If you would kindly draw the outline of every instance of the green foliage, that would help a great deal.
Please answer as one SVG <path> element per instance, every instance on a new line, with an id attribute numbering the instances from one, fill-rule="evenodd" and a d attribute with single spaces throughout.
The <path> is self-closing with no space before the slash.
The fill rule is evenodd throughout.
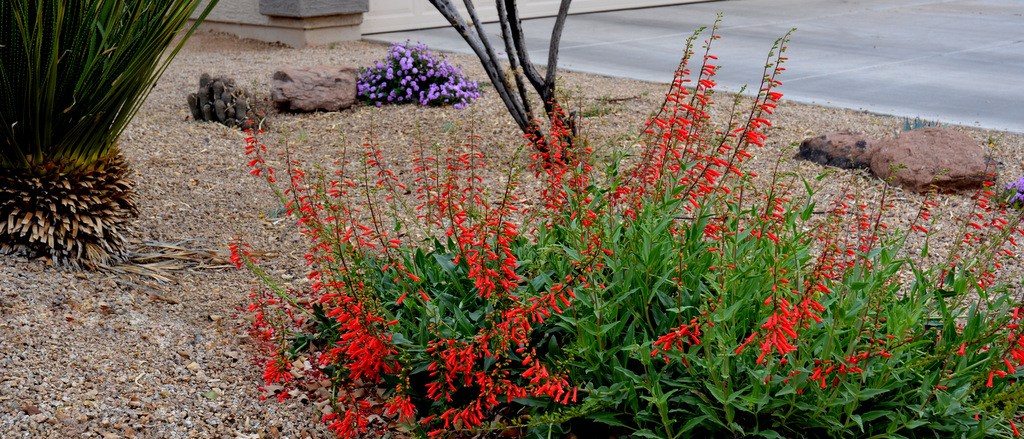
<path id="1" fill-rule="evenodd" d="M 612 105 L 612 99 L 606 95 L 598 99 L 596 103 L 581 113 L 580 116 L 586 118 L 601 117 L 613 113 L 618 110 Z"/>
<path id="2" fill-rule="evenodd" d="M 33 170 L 41 174 L 55 167 L 61 172 L 75 171 L 116 153 L 115 143 L 176 53 L 217 2 L 212 0 L 196 22 L 169 53 L 164 53 L 201 0 L 56 0 L 52 1 L 8 0 L 0 11 L 0 161 L 0 169 Z"/>
<path id="3" fill-rule="evenodd" d="M 561 348 L 551 362 L 569 364 L 570 381 L 584 388 L 589 397 L 584 403 L 601 409 L 587 415 L 590 419 L 646 437 L 985 437 L 1008 436 L 1007 421 L 1022 400 L 1020 386 L 1013 381 L 1022 374 L 1005 369 L 1002 359 L 1015 344 L 1016 307 L 1005 284 L 982 295 L 983 302 L 956 309 L 947 303 L 964 297 L 978 280 L 968 273 L 954 272 L 934 283 L 941 266 L 922 271 L 901 256 L 901 236 L 892 237 L 869 249 L 857 250 L 846 270 L 832 279 L 822 276 L 822 266 L 842 263 L 823 259 L 817 227 L 810 225 L 811 198 L 784 200 L 762 193 L 765 205 L 779 205 L 778 217 L 767 216 L 761 208 L 733 206 L 724 218 L 710 208 L 702 209 L 692 222 L 680 223 L 678 217 L 693 217 L 680 199 L 671 196 L 649 202 L 634 220 L 621 221 L 603 215 L 597 230 L 582 231 L 578 223 L 557 220 L 537 238 L 539 270 L 560 274 L 596 267 L 587 287 L 577 290 L 572 309 L 539 331 L 558 341 Z M 580 257 L 579 238 L 584 234 L 611 237 L 604 248 L 611 251 L 595 261 Z M 782 328 L 766 334 L 774 318 L 802 313 L 788 338 Z M 795 349 L 779 356 L 778 337 L 789 339 Z M 729 233 L 721 239 L 709 238 L 709 229 Z M 771 231 L 776 239 L 757 237 L 758 231 Z M 897 280 L 908 270 L 914 275 L 905 283 Z M 601 200 L 598 187 L 587 191 Z M 752 186 L 745 193 L 760 198 Z"/>
<path id="4" fill-rule="evenodd" d="M 370 381 L 390 391 L 386 411 L 421 435 L 455 437 L 470 431 L 515 427 L 528 437 L 606 437 L 610 435 L 651 438 L 728 437 L 805 438 L 1007 437 L 1017 433 L 1013 421 L 1024 398 L 1024 308 L 1008 285 L 995 283 L 990 272 L 1009 251 L 1010 234 L 1023 233 L 1020 216 L 1010 217 L 982 191 L 973 203 L 962 239 L 937 266 L 915 266 L 904 243 L 910 233 L 929 233 L 917 220 L 927 219 L 928 200 L 908 230 L 887 232 L 885 197 L 873 204 L 852 195 L 818 207 L 813 180 L 777 172 L 765 181 L 744 169 L 747 149 L 763 145 L 768 119 L 782 94 L 773 91 L 788 36 L 779 39 L 769 55 L 760 91 L 749 108 L 738 95 L 724 124 L 712 120 L 713 65 L 702 64 L 693 90 L 685 87 L 694 34 L 664 102 L 635 141 L 644 147 L 634 157 L 616 153 L 598 173 L 585 137 L 572 140 L 579 149 L 567 164 L 538 160 L 532 169 L 542 181 L 539 193 L 519 194 L 515 168 L 498 198 L 479 187 L 478 169 L 486 163 L 471 129 L 464 144 L 454 139 L 447 158 L 417 158 L 414 182 L 406 190 L 369 140 L 362 171 L 336 174 L 364 176 L 354 181 L 329 181 L 322 174 L 309 186 L 298 185 L 306 174 L 292 171 L 294 205 L 314 245 L 305 258 L 315 269 L 312 307 L 303 307 L 264 277 L 274 296 L 256 295 L 257 325 L 285 346 L 263 376 L 272 382 L 292 377 L 281 368 L 306 355 L 340 388 Z M 367 421 L 351 410 L 328 416 L 329 428 L 347 438 L 366 431 Z M 513 225 L 512 199 L 538 199 L 537 207 Z M 418 228 L 387 217 L 387 209 L 410 212 L 424 223 Z M 295 311 L 305 311 L 317 323 L 288 328 Z M 407 207 L 401 193 L 416 194 L 422 205 Z M 351 396 L 337 400 L 352 408 L 358 402 Z"/>

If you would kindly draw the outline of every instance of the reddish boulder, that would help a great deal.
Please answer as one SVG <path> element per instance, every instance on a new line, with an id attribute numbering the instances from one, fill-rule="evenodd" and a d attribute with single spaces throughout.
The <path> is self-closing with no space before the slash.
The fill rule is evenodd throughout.
<path id="1" fill-rule="evenodd" d="M 833 132 L 818 136 L 804 139 L 801 144 L 796 159 L 811 161 L 822 165 L 838 167 L 844 169 L 865 169 L 870 168 L 871 156 L 874 152 L 877 141 L 862 134 L 845 131 L 841 132 Z"/>
<path id="2" fill-rule="evenodd" d="M 271 88 L 271 97 L 276 107 L 284 111 L 300 111 L 307 112 L 320 110 L 335 111 L 350 107 L 356 100 L 358 72 L 355 67 L 323 65 L 307 68 L 281 67 L 273 74 Z"/>
<path id="3" fill-rule="evenodd" d="M 982 188 L 984 182 L 994 180 L 988 174 L 996 172 L 996 167 L 986 156 L 984 151 L 978 143 L 962 133 L 939 127 L 926 127 L 903 132 L 894 137 L 880 141 L 871 159 L 871 171 L 880 178 L 886 179 L 892 176 L 894 168 L 901 165 L 906 167 L 895 172 L 894 183 L 898 184 L 910 191 L 921 193 L 929 190 L 930 185 L 935 184 L 940 192 L 944 193 L 974 191 Z"/>

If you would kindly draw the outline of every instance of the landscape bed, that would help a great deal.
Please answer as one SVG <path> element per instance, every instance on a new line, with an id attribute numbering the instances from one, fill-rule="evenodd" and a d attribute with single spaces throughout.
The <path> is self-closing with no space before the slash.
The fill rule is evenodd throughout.
<path id="1" fill-rule="evenodd" d="M 281 114 L 269 109 L 266 98 L 270 76 L 278 66 L 332 64 L 367 66 L 384 55 L 386 46 L 361 42 L 299 50 L 202 33 L 188 42 L 121 139 L 121 147 L 136 176 L 140 211 L 132 239 L 151 246 L 140 250 L 183 255 L 130 273 L 74 272 L 15 257 L 0 258 L 0 393 L 0 429 L 21 437 L 75 436 L 135 437 L 321 437 L 327 434 L 317 408 L 296 398 L 263 402 L 261 369 L 249 360 L 258 356 L 258 342 L 249 337 L 247 315 L 252 276 L 229 263 L 228 244 L 238 237 L 263 253 L 255 255 L 263 267 L 283 282 L 299 287 L 307 284 L 302 239 L 293 219 L 286 218 L 265 182 L 249 175 L 244 133 L 236 129 L 191 120 L 185 99 L 203 73 L 234 78 L 236 83 L 254 89 L 268 113 L 268 129 L 261 139 L 273 153 L 291 145 L 303 163 L 332 163 L 343 148 L 357 154 L 369 130 L 397 173 L 411 172 L 417 138 L 443 142 L 472 122 L 472 131 L 483 138 L 479 150 L 491 160 L 481 180 L 500 190 L 510 157 L 522 146 L 521 135 L 499 100 L 484 87 L 484 96 L 466 108 L 362 105 L 337 113 Z M 582 97 L 564 103 L 589 115 L 587 131 L 597 157 L 608 157 L 614 148 L 631 148 L 630 140 L 662 101 L 668 85 L 562 72 L 563 89 Z M 811 180 L 825 168 L 793 159 L 795 142 L 830 131 L 853 130 L 878 138 L 895 134 L 903 124 L 902 119 L 853 111 L 782 102 L 775 113 L 764 148 L 752 149 L 747 169 L 766 177 L 793 172 Z M 1004 163 L 999 185 L 1013 181 L 1023 173 L 1024 139 L 1020 135 L 954 127 L 981 143 L 998 138 L 991 155 Z M 936 256 L 952 243 L 958 219 L 973 201 L 966 195 L 937 195 L 933 212 L 938 221 L 929 245 Z M 868 203 L 882 199 L 882 183 L 856 172 L 837 170 L 816 184 L 819 205 L 825 205 L 849 187 L 856 188 Z M 897 190 L 888 198 L 893 228 L 913 222 L 923 197 Z M 475 57 L 448 55 L 474 81 L 485 78 Z M 1021 264 L 1013 258 L 1003 266 L 1010 279 L 1020 279 Z M 523 188 L 539 184 L 524 175 Z M 907 247 L 920 247 L 913 237 Z"/>

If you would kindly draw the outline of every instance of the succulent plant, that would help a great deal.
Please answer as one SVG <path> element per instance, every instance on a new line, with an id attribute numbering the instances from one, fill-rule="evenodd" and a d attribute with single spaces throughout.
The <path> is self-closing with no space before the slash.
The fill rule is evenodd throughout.
<path id="1" fill-rule="evenodd" d="M 189 94 L 187 99 L 190 110 L 194 119 L 198 121 L 215 121 L 231 127 L 238 127 L 244 130 L 252 128 L 257 122 L 261 124 L 263 120 L 262 114 L 254 112 L 255 104 L 251 96 L 242 88 L 236 87 L 233 79 L 219 77 L 213 78 L 207 73 L 203 73 L 200 77 L 198 92 Z"/>
<path id="2" fill-rule="evenodd" d="M 924 120 L 916 116 L 913 120 L 905 117 L 903 119 L 903 126 L 902 130 L 903 132 L 926 127 L 945 127 L 936 121 L 935 122 Z"/>

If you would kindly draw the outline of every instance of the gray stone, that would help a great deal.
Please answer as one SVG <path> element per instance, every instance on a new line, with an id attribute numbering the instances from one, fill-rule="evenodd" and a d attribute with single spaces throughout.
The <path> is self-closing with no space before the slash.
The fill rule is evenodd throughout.
<path id="1" fill-rule="evenodd" d="M 843 132 L 833 132 L 818 136 L 804 139 L 801 143 L 796 159 L 811 161 L 822 165 L 838 167 L 844 169 L 870 169 L 871 157 L 878 142 L 862 134 L 845 131 Z"/>
<path id="2" fill-rule="evenodd" d="M 876 150 L 871 159 L 871 170 L 878 177 L 884 179 L 894 176 L 894 183 L 902 186 L 909 191 L 921 193 L 928 191 L 933 183 L 940 193 L 972 192 L 982 188 L 985 181 L 993 181 L 997 165 L 989 159 L 980 145 L 964 134 L 948 129 L 936 127 L 927 127 L 903 132 L 894 137 L 880 141 Z M 895 167 L 904 166 L 893 173 Z"/>
<path id="3" fill-rule="evenodd" d="M 290 17 L 299 18 L 361 13 L 369 11 L 368 4 L 369 0 L 259 0 L 259 10 L 261 14 L 272 16 Z"/>
<path id="4" fill-rule="evenodd" d="M 308 68 L 281 67 L 273 74 L 271 88 L 271 99 L 281 111 L 306 112 L 321 110 L 334 111 L 350 107 L 356 101 L 358 72 L 355 67 L 345 66 L 322 65 Z"/>

